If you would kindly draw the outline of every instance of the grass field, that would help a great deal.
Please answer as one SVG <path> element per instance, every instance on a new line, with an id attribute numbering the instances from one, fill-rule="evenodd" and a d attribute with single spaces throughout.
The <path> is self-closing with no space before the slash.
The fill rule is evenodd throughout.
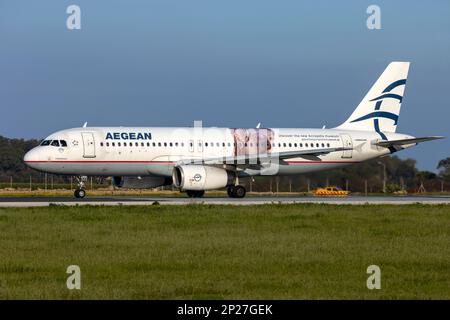
<path id="1" fill-rule="evenodd" d="M 408 205 L 376 205 L 358 206 L 303 204 L 299 205 L 221 206 L 191 205 L 184 206 L 84 207 L 0 208 L 0 299 L 86 299 L 90 298 L 101 299 L 235 299 L 239 298 L 272 299 L 348 299 L 352 298 L 375 299 L 450 299 L 450 206 Z M 373 263 L 381 267 L 381 290 L 368 290 L 366 286 L 366 268 Z M 81 267 L 81 290 L 68 290 L 66 286 L 66 267 L 74 264 Z"/>

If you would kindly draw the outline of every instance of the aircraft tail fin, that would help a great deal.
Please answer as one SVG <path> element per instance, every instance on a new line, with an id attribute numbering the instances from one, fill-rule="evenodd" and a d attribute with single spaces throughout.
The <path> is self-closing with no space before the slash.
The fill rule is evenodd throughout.
<path id="1" fill-rule="evenodd" d="M 407 77 L 410 63 L 408 62 L 391 62 L 384 71 L 359 104 L 352 114 L 344 123 L 337 127 L 338 129 L 368 131 L 375 131 L 379 133 L 382 138 L 387 140 L 383 132 L 395 132 L 397 125 Z"/>

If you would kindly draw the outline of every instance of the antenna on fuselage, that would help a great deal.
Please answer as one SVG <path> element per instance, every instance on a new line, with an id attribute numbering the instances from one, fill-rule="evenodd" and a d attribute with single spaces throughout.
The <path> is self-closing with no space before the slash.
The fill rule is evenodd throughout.
<path id="1" fill-rule="evenodd" d="M 85 128 L 87 127 L 88 122 L 85 122 L 82 127 Z"/>

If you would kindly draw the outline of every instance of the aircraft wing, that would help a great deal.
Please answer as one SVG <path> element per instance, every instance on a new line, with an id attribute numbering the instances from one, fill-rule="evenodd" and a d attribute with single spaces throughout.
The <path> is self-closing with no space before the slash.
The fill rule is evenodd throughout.
<path id="1" fill-rule="evenodd" d="M 272 161 L 277 159 L 281 161 L 285 159 L 295 158 L 305 156 L 317 156 L 334 152 L 342 151 L 346 150 L 350 150 L 353 148 L 336 147 L 338 148 L 326 148 L 303 150 L 261 154 L 245 155 L 231 156 L 200 159 L 183 159 L 177 162 L 180 164 L 203 164 L 214 165 L 221 164 L 236 165 L 240 165 L 259 164 Z"/>
<path id="2" fill-rule="evenodd" d="M 445 137 L 441 136 L 428 136 L 430 137 L 426 137 L 414 138 L 397 140 L 379 141 L 375 143 L 375 145 L 383 147 L 399 146 L 403 145 L 416 144 L 422 142 L 430 141 L 433 140 L 442 139 Z"/>

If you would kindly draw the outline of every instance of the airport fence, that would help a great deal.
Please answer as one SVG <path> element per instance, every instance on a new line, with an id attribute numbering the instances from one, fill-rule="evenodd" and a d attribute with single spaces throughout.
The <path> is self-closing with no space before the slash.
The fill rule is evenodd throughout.
<path id="1" fill-rule="evenodd" d="M 77 185 L 77 180 L 73 177 L 63 177 L 55 175 L 43 174 L 42 177 L 30 176 L 24 182 L 24 178 L 17 179 L 12 176 L 7 177 L 7 178 L 0 182 L 0 189 L 5 189 L 36 190 L 56 190 L 60 189 L 67 190 L 72 190 L 76 189 Z M 85 181 L 85 187 L 92 190 L 95 189 L 106 188 L 111 186 L 111 182 L 103 178 L 101 179 L 93 177 L 88 177 L 87 181 Z"/>
<path id="2" fill-rule="evenodd" d="M 379 179 L 360 179 L 356 180 L 344 179 L 339 179 L 337 182 L 327 178 L 323 179 L 316 179 L 303 176 L 281 177 L 275 176 L 273 177 L 262 177 L 246 178 L 240 179 L 239 183 L 245 186 L 248 192 L 273 193 L 271 194 L 284 193 L 308 193 L 320 187 L 335 186 L 343 190 L 361 194 L 388 193 L 394 193 L 398 194 L 407 193 L 443 193 L 450 192 L 450 182 L 439 179 L 427 180 L 414 183 L 406 184 L 402 181 L 383 181 Z M 0 182 L 0 189 L 25 190 L 74 190 L 77 186 L 77 180 L 73 177 L 46 174 L 42 174 L 42 176 L 35 177 L 31 176 L 27 179 L 19 178 L 13 178 L 15 176 L 3 177 Z M 110 178 L 100 177 L 89 177 L 85 183 L 85 188 L 89 190 L 102 189 L 113 189 L 112 183 Z M 172 186 L 163 187 L 153 189 L 158 190 L 174 191 L 177 189 Z"/>

